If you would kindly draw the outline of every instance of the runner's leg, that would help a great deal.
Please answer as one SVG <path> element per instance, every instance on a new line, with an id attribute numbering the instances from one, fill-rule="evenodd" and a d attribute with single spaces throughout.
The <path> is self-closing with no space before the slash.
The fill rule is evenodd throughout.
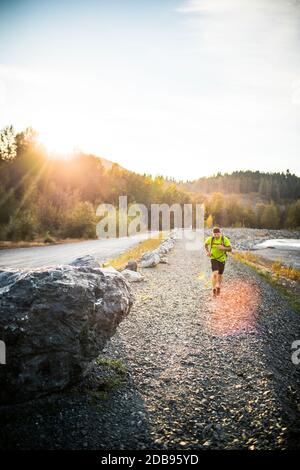
<path id="1" fill-rule="evenodd" d="M 213 289 L 215 289 L 218 281 L 218 271 L 213 271 L 212 274 L 212 285 Z"/>
<path id="2" fill-rule="evenodd" d="M 211 259 L 212 276 L 212 280 L 213 294 L 215 297 L 216 293 L 216 285 L 218 278 L 218 274 L 219 270 L 218 269 L 218 265 L 216 261 L 217 260 Z"/>
<path id="3" fill-rule="evenodd" d="M 225 267 L 225 263 L 220 263 L 219 266 L 217 281 L 216 288 L 216 292 L 218 296 L 220 294 L 220 290 L 222 282 L 224 269 Z"/>

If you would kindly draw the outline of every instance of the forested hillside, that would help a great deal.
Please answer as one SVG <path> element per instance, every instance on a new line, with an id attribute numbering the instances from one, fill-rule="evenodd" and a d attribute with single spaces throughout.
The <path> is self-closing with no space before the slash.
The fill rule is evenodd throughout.
<path id="1" fill-rule="evenodd" d="M 0 240 L 31 240 L 41 237 L 50 242 L 54 237 L 63 238 L 94 238 L 97 220 L 95 211 L 98 204 L 104 202 L 112 203 L 117 206 L 119 195 L 127 195 L 129 204 L 136 202 L 145 204 L 150 210 L 151 203 L 182 204 L 187 203 L 204 202 L 206 223 L 209 227 L 214 223 L 226 226 L 239 226 L 277 228 L 284 227 L 291 228 L 300 227 L 300 178 L 287 172 L 283 174 L 264 174 L 257 172 L 235 172 L 231 175 L 219 175 L 185 183 L 180 183 L 160 176 L 142 175 L 129 171 L 96 156 L 76 153 L 68 160 L 49 158 L 44 148 L 40 145 L 35 132 L 30 128 L 16 135 L 12 127 L 7 127 L 0 132 Z M 256 193 L 262 199 L 255 203 L 244 195 Z"/>
<path id="2" fill-rule="evenodd" d="M 257 193 L 263 199 L 272 200 L 275 202 L 281 202 L 287 200 L 294 200 L 300 198 L 300 178 L 292 174 L 287 169 L 286 173 L 262 173 L 258 171 L 236 171 L 231 174 L 218 174 L 214 176 L 200 178 L 196 180 L 186 182 L 181 185 L 184 189 L 190 192 L 208 194 L 206 193 L 220 192 L 227 194 L 246 194 Z"/>

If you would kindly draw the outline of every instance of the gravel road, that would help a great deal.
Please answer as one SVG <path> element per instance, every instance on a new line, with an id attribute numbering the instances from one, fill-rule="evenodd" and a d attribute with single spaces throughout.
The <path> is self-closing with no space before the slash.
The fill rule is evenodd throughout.
<path id="1" fill-rule="evenodd" d="M 148 232 L 129 237 L 104 239 L 96 240 L 89 240 L 81 242 L 69 243 L 46 246 L 10 249 L 6 249 L 0 250 L 0 267 L 31 268 L 60 264 L 68 264 L 76 258 L 90 254 L 95 257 L 101 262 L 103 262 L 110 258 L 116 257 L 121 253 L 129 249 L 150 236 Z"/>
<path id="2" fill-rule="evenodd" d="M 136 299 L 130 315 L 120 326 L 117 333 L 107 346 L 102 357 L 120 359 L 126 367 L 125 383 L 105 396 L 95 393 L 96 385 L 107 369 L 103 366 L 96 365 L 91 373 L 80 386 L 68 392 L 21 405 L 1 409 L 0 446 L 6 448 L 41 449 L 274 449 L 299 448 L 300 370 L 291 360 L 291 343 L 300 337 L 300 314 L 294 312 L 276 290 L 249 268 L 230 259 L 226 267 L 224 289 L 219 299 L 212 299 L 209 283 L 209 260 L 201 253 L 187 252 L 179 239 L 168 257 L 169 264 L 159 265 L 154 269 L 142 270 L 147 281 L 133 286 Z"/>

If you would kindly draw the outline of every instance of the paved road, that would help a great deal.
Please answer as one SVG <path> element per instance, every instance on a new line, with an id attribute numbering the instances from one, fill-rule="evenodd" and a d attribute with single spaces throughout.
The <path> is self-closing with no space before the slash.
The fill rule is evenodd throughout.
<path id="1" fill-rule="evenodd" d="M 117 238 L 111 239 L 91 240 L 75 243 L 61 244 L 48 246 L 24 248 L 8 249 L 0 250 L 0 267 L 28 268 L 39 267 L 56 264 L 68 264 L 77 257 L 89 254 L 95 256 L 101 262 L 116 256 L 149 237 L 149 233 L 144 233 L 129 237 Z"/>

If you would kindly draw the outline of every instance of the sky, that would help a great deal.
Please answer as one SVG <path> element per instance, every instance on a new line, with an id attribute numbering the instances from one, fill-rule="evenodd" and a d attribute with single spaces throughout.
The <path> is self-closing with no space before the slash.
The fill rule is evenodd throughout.
<path id="1" fill-rule="evenodd" d="M 70 153 L 74 149 L 96 154 L 137 172 L 163 175 L 185 180 L 213 174 L 238 170 L 283 171 L 288 169 L 300 176 L 300 27 L 300 0 L 294 0 L 11 0 L 0 0 L 0 128 L 10 124 L 18 131 L 32 125 L 39 133 L 39 137 L 50 152 Z"/>

